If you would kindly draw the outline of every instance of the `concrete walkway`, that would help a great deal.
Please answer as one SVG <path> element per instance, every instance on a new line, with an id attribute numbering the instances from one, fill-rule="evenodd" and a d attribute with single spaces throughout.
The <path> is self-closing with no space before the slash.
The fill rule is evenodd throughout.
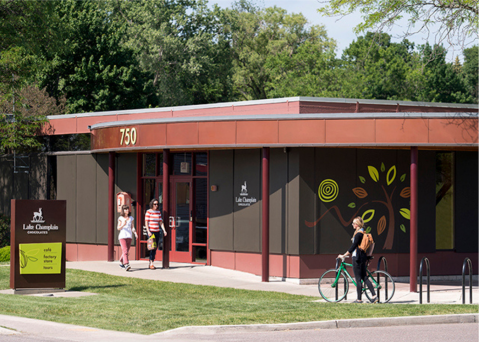
<path id="1" fill-rule="evenodd" d="M 262 282 L 261 277 L 248 273 L 209 266 L 179 263 L 170 263 L 170 269 L 159 268 L 155 270 L 148 269 L 148 261 L 131 261 L 132 269 L 128 272 L 118 267 L 118 262 L 94 261 L 96 262 L 67 262 L 67 268 L 78 269 L 128 277 L 201 285 L 207 285 L 250 290 L 273 291 L 301 295 L 314 296 L 321 300 L 316 283 L 312 285 L 300 285 L 296 282 L 272 277 L 269 282 Z M 430 304 L 462 304 L 462 287 L 460 278 L 453 280 L 434 280 L 430 287 Z M 395 281 L 396 287 L 394 296 L 390 302 L 396 304 L 419 304 L 419 293 L 409 292 L 409 283 Z M 476 279 L 473 283 L 473 304 L 479 304 L 479 288 Z M 356 299 L 355 287 L 349 289 L 348 299 L 342 302 L 351 302 Z M 427 304 L 426 280 L 423 282 L 423 304 Z M 469 288 L 466 288 L 466 303 L 469 303 Z M 156 265 L 161 267 L 161 262 Z"/>
<path id="2" fill-rule="evenodd" d="M 479 314 L 410 317 L 343 320 L 284 324 L 262 325 L 185 327 L 147 336 L 44 321 L 11 316 L 0 315 L 0 341 L 2 335 L 17 335 L 62 341 L 152 341 L 173 339 L 180 342 L 183 334 L 203 334 L 214 335 L 226 332 L 265 331 L 317 329 L 351 328 L 359 326 L 366 327 L 420 324 L 473 323 L 479 322 Z M 163 269 L 149 270 L 147 261 L 131 261 L 132 269 L 128 272 L 119 268 L 118 262 L 94 261 L 96 262 L 67 262 L 67 268 L 98 272 L 120 276 L 201 285 L 207 285 L 252 290 L 273 291 L 318 297 L 318 301 L 323 301 L 318 292 L 317 285 L 299 285 L 297 282 L 271 278 L 269 282 L 261 282 L 261 277 L 247 273 L 210 266 L 175 263 L 170 263 L 170 269 Z M 434 281 L 431 285 L 431 304 L 462 304 L 462 288 L 460 280 L 450 280 Z M 409 292 L 409 283 L 396 282 L 396 291 L 390 303 L 395 304 L 419 304 L 419 294 Z M 87 295 L 81 292 L 60 292 L 51 294 L 54 297 Z M 473 288 L 473 304 L 479 303 L 479 289 L 475 280 Z M 352 302 L 355 298 L 354 286 L 350 292 L 348 300 L 341 303 Z M 426 306 L 426 288 L 424 284 L 423 302 Z M 466 304 L 470 301 L 466 290 Z M 11 289 L 0 293 L 12 293 Z M 161 267 L 161 262 L 156 264 Z"/>

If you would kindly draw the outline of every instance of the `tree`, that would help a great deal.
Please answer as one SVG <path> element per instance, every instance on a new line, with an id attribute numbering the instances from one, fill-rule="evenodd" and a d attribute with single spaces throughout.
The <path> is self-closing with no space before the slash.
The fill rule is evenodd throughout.
<path id="1" fill-rule="evenodd" d="M 461 70 L 464 80 L 466 89 L 468 93 L 473 99 L 474 103 L 478 103 L 478 81 L 479 75 L 478 70 L 479 60 L 478 56 L 479 52 L 479 46 L 475 46 L 464 50 L 464 62 Z"/>
<path id="2" fill-rule="evenodd" d="M 446 50 L 441 46 L 432 46 L 426 44 L 420 48 L 423 60 L 425 79 L 422 90 L 423 101 L 454 103 L 465 103 L 473 101 L 472 97 L 468 95 L 463 81 L 459 73 L 455 71 L 452 63 L 445 63 Z"/>
<path id="3" fill-rule="evenodd" d="M 54 10 L 54 2 L 48 1 L 8 0 L 0 0 L 0 51 L 4 51 L 14 46 L 20 46 L 32 52 L 37 53 L 41 50 L 50 49 L 54 49 L 59 46 L 57 36 L 62 32 L 54 30 L 54 25 L 58 19 Z"/>
<path id="4" fill-rule="evenodd" d="M 12 46 L 0 54 L 0 152 L 5 153 L 13 153 L 14 151 L 20 153 L 28 152 L 40 149 L 42 145 L 39 140 L 39 136 L 42 125 L 47 123 L 47 115 L 59 114 L 63 112 L 63 107 L 64 99 L 60 99 L 60 104 L 48 95 L 45 90 L 41 90 L 34 84 L 28 82 L 30 74 L 36 68 L 32 66 L 35 60 L 34 56 L 28 53 L 26 47 L 18 46 Z"/>
<path id="5" fill-rule="evenodd" d="M 157 102 L 152 87 L 152 82 L 148 80 L 148 75 L 140 70 L 133 50 L 125 46 L 122 41 L 126 32 L 126 23 L 114 21 L 104 2 L 100 1 L 70 1 L 55 2 L 55 9 L 60 18 L 59 29 L 64 31 L 63 40 L 64 49 L 57 51 L 45 51 L 44 58 L 49 62 L 41 71 L 39 76 L 41 87 L 46 87 L 48 93 L 58 99 L 65 95 L 67 111 L 71 113 L 139 108 L 156 106 Z"/>
<path id="6" fill-rule="evenodd" d="M 317 67 L 330 57 L 324 56 L 328 53 L 334 52 L 335 41 L 327 37 L 325 28 L 321 26 L 308 27 L 306 18 L 301 14 L 289 14 L 283 9 L 275 7 L 260 9 L 247 2 L 243 1 L 236 3 L 236 7 L 228 12 L 230 26 L 228 28 L 231 38 L 231 43 L 233 54 L 234 85 L 236 94 L 244 100 L 263 99 L 278 96 L 286 96 L 292 92 L 297 95 L 306 95 L 300 84 L 302 80 L 297 80 L 294 90 L 288 89 L 285 78 L 292 80 L 302 66 L 307 65 L 314 79 Z M 305 56 L 307 49 L 321 60 L 317 62 L 310 58 L 306 61 L 301 60 L 300 56 Z"/>
<path id="7" fill-rule="evenodd" d="M 218 102 L 231 100 L 231 63 L 229 42 L 222 30 L 221 22 L 223 14 L 219 7 L 209 11 L 204 0 L 154 0 L 141 2 L 123 1 L 109 2 L 116 19 L 128 23 L 124 43 L 136 52 L 139 66 L 143 72 L 148 73 L 156 94 L 158 105 L 163 106 L 169 106 Z"/>
<path id="8" fill-rule="evenodd" d="M 393 100 L 404 100 L 408 91 L 408 86 L 406 82 L 407 75 L 411 72 L 411 61 L 414 48 L 414 44 L 405 39 L 400 43 L 395 43 L 391 42 L 391 36 L 385 33 L 380 34 L 377 38 L 374 33 L 368 32 L 365 36 L 361 36 L 350 44 L 348 48 L 344 50 L 342 58 L 344 67 L 349 75 L 349 80 L 354 86 L 345 87 L 345 90 L 351 92 L 359 98 Z M 351 94 L 343 93 L 343 97 L 352 97 Z"/>
<path id="9" fill-rule="evenodd" d="M 351 0 L 332 0 L 323 3 L 326 4 L 317 11 L 328 16 L 345 16 L 359 10 L 362 14 L 364 21 L 355 27 L 355 33 L 366 32 L 372 30 L 376 32 L 384 32 L 404 17 L 409 17 L 407 30 L 402 34 L 406 38 L 419 32 L 427 33 L 427 35 L 434 35 L 435 43 L 439 45 L 445 43 L 463 48 L 468 39 L 477 39 L 477 31 L 479 27 L 477 0 L 433 0 L 429 1 L 403 0 L 365 0 L 361 1 Z"/>

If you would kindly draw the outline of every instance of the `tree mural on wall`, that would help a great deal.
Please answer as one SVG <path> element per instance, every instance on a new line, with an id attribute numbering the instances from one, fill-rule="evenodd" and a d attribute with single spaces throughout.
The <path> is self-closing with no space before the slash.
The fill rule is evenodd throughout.
<path id="1" fill-rule="evenodd" d="M 391 166 L 387 172 L 385 164 L 381 162 L 380 171 L 374 166 L 368 165 L 369 178 L 375 183 L 371 184 L 365 177 L 359 175 L 359 179 L 363 186 L 356 187 L 351 190 L 357 199 L 347 206 L 353 209 L 358 208 L 354 214 L 348 219 L 344 219 L 340 209 L 336 204 L 330 207 L 314 222 L 305 221 L 305 225 L 309 227 L 314 227 L 327 214 L 331 211 L 335 211 L 341 223 L 345 227 L 349 225 L 356 216 L 360 215 L 367 226 L 366 231 L 369 234 L 372 230 L 371 225 L 375 218 L 376 214 L 376 207 L 362 211 L 368 204 L 377 203 L 384 205 L 387 210 L 388 215 L 383 215 L 377 220 L 376 227 L 376 231 L 378 236 L 385 233 L 387 226 L 387 233 L 383 249 L 388 250 L 392 249 L 394 241 L 395 222 L 396 222 L 395 216 L 396 210 L 393 205 L 393 198 L 399 185 L 396 183 L 403 183 L 408 175 L 404 174 L 397 181 L 397 170 L 395 165 Z M 324 203 L 331 203 L 335 201 L 339 194 L 339 186 L 337 182 L 332 179 L 325 179 L 320 184 L 318 188 L 318 197 Z M 371 199 L 368 190 L 376 184 L 379 185 L 385 198 Z M 410 212 L 409 208 L 401 208 L 397 211 L 405 220 L 410 220 Z M 405 199 L 410 198 L 410 187 L 404 186 L 399 193 L 399 196 Z M 402 222 L 399 227 L 402 232 L 406 234 L 406 227 Z"/>

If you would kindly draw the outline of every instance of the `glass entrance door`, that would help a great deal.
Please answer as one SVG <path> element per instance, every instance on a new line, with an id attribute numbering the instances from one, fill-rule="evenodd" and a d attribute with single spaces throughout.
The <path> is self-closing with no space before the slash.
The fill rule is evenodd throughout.
<path id="1" fill-rule="evenodd" d="M 206 152 L 173 153 L 170 157 L 168 209 L 167 207 L 168 217 L 163 217 L 165 228 L 169 226 L 170 256 L 169 260 L 174 262 L 199 263 L 207 263 L 208 229 L 207 213 L 208 189 L 207 170 L 208 157 Z M 142 194 L 142 216 L 138 219 L 141 232 L 139 246 L 139 257 L 146 260 L 150 254 L 147 248 L 148 235 L 144 223 L 144 216 L 149 207 L 149 202 L 154 198 L 158 199 L 160 204 L 159 210 L 163 211 L 163 157 L 161 153 L 149 153 L 143 155 L 142 181 L 143 185 Z M 163 234 L 160 233 L 159 250 L 156 254 L 156 260 L 162 260 Z"/>
<path id="2" fill-rule="evenodd" d="M 192 217 L 192 202 L 191 181 L 176 180 L 172 180 L 170 184 L 170 198 L 171 202 L 170 215 L 168 222 L 170 226 L 171 238 L 171 259 L 169 260 L 180 262 L 192 262 L 191 247 Z"/>

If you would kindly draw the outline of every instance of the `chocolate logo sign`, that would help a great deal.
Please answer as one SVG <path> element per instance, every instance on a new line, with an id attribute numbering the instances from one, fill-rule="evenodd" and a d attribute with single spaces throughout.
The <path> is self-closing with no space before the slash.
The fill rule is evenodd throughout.
<path id="1" fill-rule="evenodd" d="M 11 204 L 12 210 L 11 227 L 12 245 L 11 272 L 10 287 L 15 289 L 28 288 L 65 288 L 66 227 L 66 201 L 56 200 L 12 200 Z"/>

